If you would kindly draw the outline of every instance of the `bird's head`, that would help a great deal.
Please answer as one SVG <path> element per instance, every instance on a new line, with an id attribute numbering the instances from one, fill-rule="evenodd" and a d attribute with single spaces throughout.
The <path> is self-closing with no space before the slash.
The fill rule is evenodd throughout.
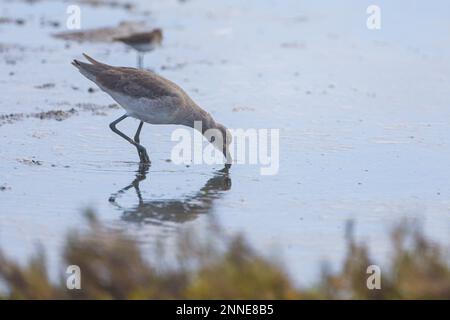
<path id="1" fill-rule="evenodd" d="M 161 29 L 159 28 L 157 28 L 152 31 L 153 37 L 155 41 L 156 44 L 161 45 L 163 38 L 163 34 Z"/>
<path id="2" fill-rule="evenodd" d="M 223 125 L 219 123 L 215 122 L 214 125 L 210 126 L 207 130 L 204 130 L 204 134 L 205 138 L 219 150 L 222 152 L 226 160 L 226 167 L 231 167 L 232 160 L 229 148 L 232 140 L 232 136 L 229 130 Z"/>

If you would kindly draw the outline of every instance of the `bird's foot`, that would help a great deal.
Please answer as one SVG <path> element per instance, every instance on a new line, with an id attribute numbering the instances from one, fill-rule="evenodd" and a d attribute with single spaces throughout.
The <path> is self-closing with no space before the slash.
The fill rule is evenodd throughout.
<path id="1" fill-rule="evenodd" d="M 141 146 L 139 146 L 138 148 L 137 146 L 138 152 L 138 154 L 140 159 L 140 163 L 143 164 L 149 165 L 151 162 L 149 157 L 145 148 Z"/>
<path id="2" fill-rule="evenodd" d="M 225 164 L 224 168 L 218 171 L 223 174 L 228 174 L 229 172 L 230 167 L 231 169 L 231 164 Z"/>
<path id="3" fill-rule="evenodd" d="M 140 159 L 140 163 L 143 164 L 147 165 L 151 164 L 150 158 L 149 157 L 147 153 L 145 152 L 139 154 Z"/>

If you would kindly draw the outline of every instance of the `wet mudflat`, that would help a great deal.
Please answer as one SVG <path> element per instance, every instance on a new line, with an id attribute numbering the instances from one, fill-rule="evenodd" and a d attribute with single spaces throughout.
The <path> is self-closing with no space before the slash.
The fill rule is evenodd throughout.
<path id="1" fill-rule="evenodd" d="M 317 275 L 321 261 L 337 262 L 344 256 L 344 224 L 350 219 L 355 221 L 357 238 L 368 243 L 375 254 L 381 256 L 390 251 L 385 231 L 404 218 L 421 220 L 427 233 L 434 240 L 448 243 L 450 224 L 450 161 L 449 56 L 450 22 L 445 15 L 449 5 L 444 1 L 437 2 L 434 10 L 423 11 L 419 2 L 407 7 L 382 1 L 384 25 L 380 31 L 367 31 L 365 7 L 357 1 L 323 5 L 310 3 L 263 1 L 224 1 L 211 6 L 204 1 L 133 1 L 133 5 L 95 6 L 80 1 L 82 30 L 103 28 L 100 34 L 108 38 L 113 30 L 126 31 L 129 26 L 162 27 L 165 37 L 163 47 L 145 56 L 145 66 L 178 83 L 204 108 L 231 128 L 280 128 L 280 169 L 276 176 L 261 176 L 258 165 L 234 165 L 226 178 L 219 173 L 221 166 L 198 165 L 180 166 L 169 161 L 174 142 L 169 139 L 175 126 L 144 126 L 141 138 L 153 161 L 149 170 L 140 170 L 134 149 L 110 131 L 107 125 L 124 113 L 109 97 L 80 75 L 69 63 L 74 58 L 81 58 L 82 52 L 113 65 L 135 66 L 136 53 L 91 31 L 87 38 L 69 39 L 53 36 L 66 32 L 67 2 L 41 1 L 2 1 L 0 25 L 0 81 L 3 94 L 0 103 L 0 243 L 9 255 L 23 262 L 40 242 L 54 261 L 67 230 L 85 223 L 79 212 L 86 207 L 94 207 L 102 221 L 115 228 L 121 228 L 138 237 L 143 246 L 152 246 L 158 238 L 170 242 L 181 228 L 194 228 L 202 233 L 212 215 L 229 232 L 243 232 L 260 252 L 282 256 L 292 276 L 301 283 L 311 282 Z M 137 127 L 138 120 L 128 119 L 118 126 L 131 135 Z M 412 34 L 408 25 L 412 18 L 421 32 Z"/>

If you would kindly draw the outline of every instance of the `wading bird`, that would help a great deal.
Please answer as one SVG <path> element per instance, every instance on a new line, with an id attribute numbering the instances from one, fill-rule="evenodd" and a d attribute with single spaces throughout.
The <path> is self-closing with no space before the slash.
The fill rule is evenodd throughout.
<path id="1" fill-rule="evenodd" d="M 122 42 L 131 47 L 137 51 L 137 67 L 143 70 L 143 62 L 144 54 L 153 50 L 157 47 L 161 45 L 163 37 L 162 30 L 158 28 L 153 30 L 150 32 L 135 33 L 128 36 L 115 38 L 114 40 Z"/>
<path id="2" fill-rule="evenodd" d="M 214 146 L 222 152 L 226 160 L 226 169 L 231 166 L 231 157 L 229 151 L 229 145 L 231 141 L 231 136 L 226 127 L 215 121 L 211 115 L 200 107 L 176 84 L 152 72 L 133 68 L 111 66 L 97 61 L 87 55 L 83 54 L 90 63 L 73 60 L 72 64 L 87 78 L 97 84 L 100 89 L 107 93 L 120 105 L 126 110 L 125 114 L 110 124 L 111 130 L 126 140 L 137 148 L 141 163 L 148 164 L 150 160 L 146 150 L 140 143 L 140 133 L 144 122 L 151 124 L 171 124 L 182 125 L 199 129 L 193 122 L 201 121 L 201 132 Z M 116 128 L 116 125 L 127 117 L 131 117 L 141 120 L 133 140 Z M 216 129 L 221 136 L 221 140 L 211 135 L 210 129 Z"/>

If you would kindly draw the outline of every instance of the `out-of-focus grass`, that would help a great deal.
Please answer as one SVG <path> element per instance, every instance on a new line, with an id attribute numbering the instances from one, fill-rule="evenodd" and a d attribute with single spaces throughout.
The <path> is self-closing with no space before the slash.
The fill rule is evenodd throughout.
<path id="1" fill-rule="evenodd" d="M 3 288 L 0 298 L 7 299 L 305 299 L 450 299 L 450 268 L 444 250 L 427 240 L 417 228 L 408 225 L 396 228 L 392 234 L 393 254 L 390 267 L 382 270 L 381 290 L 369 290 L 366 285 L 368 275 L 366 271 L 371 262 L 367 248 L 354 242 L 350 232 L 348 239 L 348 252 L 340 272 L 336 273 L 324 272 L 320 283 L 309 288 L 299 288 L 295 287 L 280 263 L 275 263 L 253 251 L 241 236 L 225 237 L 217 227 L 213 237 L 201 242 L 191 233 L 182 234 L 175 250 L 177 268 L 165 268 L 157 256 L 145 258 L 136 241 L 117 230 L 111 230 L 101 225 L 92 214 L 88 214 L 89 230 L 82 233 L 75 231 L 68 235 L 65 245 L 63 259 L 66 265 L 78 265 L 81 270 L 81 290 L 67 290 L 65 274 L 61 275 L 60 281 L 50 281 L 42 249 L 22 267 L 8 259 L 0 250 L 0 283 Z"/>
<path id="2" fill-rule="evenodd" d="M 381 268 L 381 290 L 368 290 L 366 283 L 368 275 L 366 271 L 368 266 L 373 264 L 367 247 L 354 243 L 352 231 L 348 233 L 347 256 L 339 274 L 324 273 L 320 290 L 320 297 L 332 299 L 342 299 L 346 298 L 359 299 L 450 299 L 450 268 L 448 256 L 448 249 L 426 239 L 419 226 L 404 221 L 391 231 L 391 241 L 393 252 L 389 258 L 391 262 L 388 269 Z"/>

